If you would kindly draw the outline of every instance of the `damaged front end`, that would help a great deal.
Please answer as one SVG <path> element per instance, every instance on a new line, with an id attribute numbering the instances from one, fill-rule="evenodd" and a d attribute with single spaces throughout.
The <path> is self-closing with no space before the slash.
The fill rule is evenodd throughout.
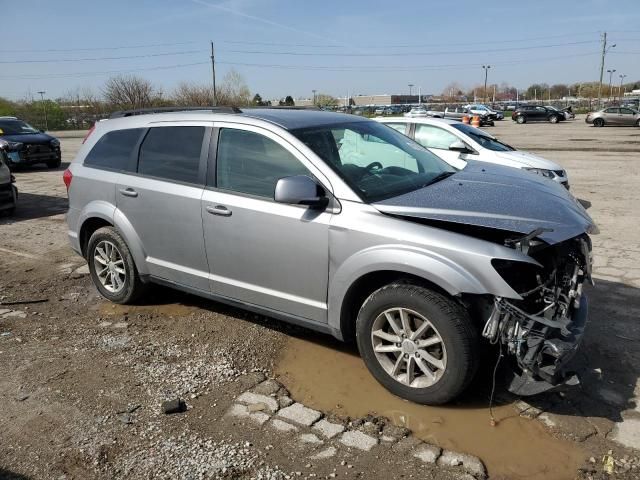
<path id="1" fill-rule="evenodd" d="M 525 396 L 579 383 L 577 377 L 565 373 L 565 367 L 574 355 L 581 341 L 587 318 L 588 301 L 583 292 L 584 281 L 591 281 L 591 242 L 586 234 L 552 245 L 537 239 L 541 232 L 535 231 L 523 237 L 505 240 L 505 245 L 520 250 L 538 262 L 539 266 L 504 260 L 494 259 L 491 264 L 501 276 L 522 298 L 518 300 L 495 297 L 482 333 L 492 344 L 498 344 L 516 364 L 509 389 L 513 393 Z"/>

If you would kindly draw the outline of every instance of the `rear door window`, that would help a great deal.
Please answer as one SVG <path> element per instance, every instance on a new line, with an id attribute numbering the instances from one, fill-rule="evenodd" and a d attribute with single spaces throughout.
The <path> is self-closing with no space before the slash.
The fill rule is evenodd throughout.
<path id="1" fill-rule="evenodd" d="M 204 126 L 168 126 L 166 127 L 154 127 L 150 129 L 141 146 L 138 165 L 138 173 L 142 175 L 179 182 L 198 184 L 203 184 L 204 176 L 201 172 L 201 153 L 205 130 Z"/>
<path id="2" fill-rule="evenodd" d="M 93 167 L 104 168 L 114 170 L 132 170 L 131 165 L 132 155 L 145 129 L 140 128 L 136 129 L 131 129 L 115 130 L 108 132 L 99 139 L 84 160 L 84 165 Z"/>
<path id="3" fill-rule="evenodd" d="M 457 141 L 459 139 L 454 135 L 441 128 L 432 126 L 431 125 L 417 124 L 415 131 L 415 140 L 424 147 L 431 148 L 448 150 L 451 144 Z"/>
<path id="4" fill-rule="evenodd" d="M 406 134 L 407 128 L 407 124 L 405 123 L 387 123 L 385 124 L 403 134 Z"/>

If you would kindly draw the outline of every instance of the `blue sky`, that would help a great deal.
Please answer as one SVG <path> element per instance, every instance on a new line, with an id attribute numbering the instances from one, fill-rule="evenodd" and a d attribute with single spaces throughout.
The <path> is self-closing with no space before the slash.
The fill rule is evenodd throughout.
<path id="1" fill-rule="evenodd" d="M 395 2 L 372 0 L 333 1 L 285 0 L 144 0 L 74 1 L 0 0 L 2 19 L 0 55 L 0 96 L 17 99 L 44 89 L 52 99 L 76 88 L 90 87 L 98 93 L 108 77 L 118 72 L 134 73 L 150 79 L 167 94 L 181 81 L 203 83 L 211 81 L 209 42 L 215 43 L 218 80 L 232 67 L 243 75 L 252 92 L 258 92 L 265 98 L 311 96 L 312 89 L 339 96 L 347 94 L 408 93 L 408 83 L 421 87 L 422 93 L 440 93 L 452 80 L 468 88 L 483 82 L 482 63 L 490 64 L 489 82 L 506 82 L 524 89 L 533 82 L 561 83 L 598 80 L 601 31 L 609 32 L 610 43 L 617 43 L 607 56 L 606 68 L 615 68 L 614 84 L 619 73 L 627 74 L 625 81 L 640 79 L 640 0 L 470 1 L 413 1 Z"/>

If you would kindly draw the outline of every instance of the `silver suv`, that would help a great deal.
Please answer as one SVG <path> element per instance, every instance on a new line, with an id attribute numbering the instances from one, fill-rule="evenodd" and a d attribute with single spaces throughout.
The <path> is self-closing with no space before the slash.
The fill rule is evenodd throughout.
<path id="1" fill-rule="evenodd" d="M 125 112 L 97 124 L 64 176 L 70 203 L 67 220 L 72 248 L 87 259 L 94 284 L 104 297 L 116 303 L 133 303 L 151 282 L 165 285 L 315 329 L 345 340 L 355 339 L 364 361 L 376 379 L 395 394 L 419 403 L 438 404 L 452 400 L 468 386 L 478 366 L 481 342 L 496 344 L 513 361 L 511 390 L 523 394 L 537 393 L 565 381 L 563 370 L 579 343 L 586 320 L 587 301 L 581 290 L 591 271 L 590 234 L 596 227 L 582 206 L 560 185 L 518 170 L 475 161 L 458 171 L 415 142 L 381 123 L 354 116 L 327 112 L 278 109 L 210 110 L 203 111 Z"/>

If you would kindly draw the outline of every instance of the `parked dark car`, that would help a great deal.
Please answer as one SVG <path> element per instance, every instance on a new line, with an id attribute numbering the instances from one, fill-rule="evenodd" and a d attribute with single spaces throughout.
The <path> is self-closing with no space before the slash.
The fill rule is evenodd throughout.
<path id="1" fill-rule="evenodd" d="M 44 163 L 50 168 L 56 168 L 60 166 L 61 162 L 61 152 L 59 140 L 33 127 L 27 123 L 15 117 L 0 117 L 0 140 L 4 140 L 7 144 L 5 148 L 8 158 L 8 163 L 11 168 L 20 165 L 31 165 L 40 163 Z"/>
<path id="2" fill-rule="evenodd" d="M 517 123 L 522 124 L 529 122 L 542 121 L 547 121 L 551 123 L 557 123 L 566 119 L 563 113 L 553 108 L 537 105 L 524 105 L 517 108 L 512 114 L 512 120 L 516 121 Z"/>
<path id="3" fill-rule="evenodd" d="M 8 158 L 4 149 L 7 143 L 0 140 L 0 215 L 7 214 L 11 215 L 15 211 L 18 192 L 15 186 L 15 179 L 6 164 Z"/>

